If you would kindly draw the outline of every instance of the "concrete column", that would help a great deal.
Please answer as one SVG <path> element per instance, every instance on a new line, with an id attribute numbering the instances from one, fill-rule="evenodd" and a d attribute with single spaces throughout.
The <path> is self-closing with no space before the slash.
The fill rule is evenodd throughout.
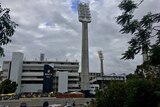
<path id="1" fill-rule="evenodd" d="M 103 90 L 104 86 L 104 80 L 103 75 L 104 77 L 103 66 L 103 59 L 100 59 L 101 69 L 101 74 L 102 80 L 101 87 Z"/>
<path id="2" fill-rule="evenodd" d="M 9 79 L 16 82 L 18 84 L 17 88 L 16 93 L 20 93 L 21 91 L 21 78 L 22 74 L 23 60 L 23 55 L 24 57 L 23 53 L 19 52 L 13 52 L 12 57 L 11 69 L 10 74 L 10 78 Z"/>
<path id="3" fill-rule="evenodd" d="M 80 55 L 82 55 L 81 59 L 82 57 L 81 62 L 81 90 L 89 90 L 89 57 L 88 50 L 89 52 L 88 47 L 88 23 L 86 22 L 82 22 L 82 54 Z"/>

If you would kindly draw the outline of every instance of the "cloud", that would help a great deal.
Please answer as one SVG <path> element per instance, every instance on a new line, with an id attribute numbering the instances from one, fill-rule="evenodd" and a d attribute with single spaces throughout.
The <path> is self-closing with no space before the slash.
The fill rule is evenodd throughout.
<path id="1" fill-rule="evenodd" d="M 49 60 L 64 60 L 73 61 L 78 60 L 81 64 L 81 44 L 82 26 L 78 19 L 77 8 L 77 4 L 80 0 L 26 0 L 1 0 L 2 7 L 7 7 L 11 9 L 10 14 L 12 20 L 19 24 L 18 28 L 12 38 L 12 42 L 5 46 L 4 47 L 6 56 L 0 59 L 0 66 L 3 60 L 10 60 L 11 58 L 12 52 L 19 51 L 23 52 L 26 60 L 32 60 L 39 59 L 39 53 L 45 53 L 46 59 Z M 127 43 L 131 36 L 132 35 L 123 35 L 119 33 L 120 26 L 116 24 L 115 19 L 121 12 L 117 6 L 121 0 L 87 0 L 90 2 L 90 6 L 92 21 L 89 25 L 89 45 L 90 67 L 90 72 L 100 72 L 100 64 L 98 54 L 98 50 L 103 50 L 104 56 L 104 70 L 105 74 L 110 74 L 114 72 L 118 74 L 125 73 L 129 73 L 134 71 L 137 65 L 142 63 L 142 58 L 140 54 L 133 60 L 129 61 L 120 60 L 122 53 L 126 50 L 128 45 Z M 140 7 L 135 13 L 136 17 L 140 17 L 148 12 L 148 11 L 159 12 L 160 8 L 159 6 L 160 2 L 156 0 L 146 0 Z M 137 3 L 141 0 L 136 0 Z"/>

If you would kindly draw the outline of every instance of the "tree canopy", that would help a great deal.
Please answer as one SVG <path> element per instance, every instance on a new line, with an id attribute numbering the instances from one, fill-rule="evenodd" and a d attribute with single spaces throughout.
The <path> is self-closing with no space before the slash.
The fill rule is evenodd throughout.
<path id="1" fill-rule="evenodd" d="M 122 83 L 118 82 L 114 82 L 107 87 L 103 90 L 101 91 L 97 91 L 96 96 L 96 107 L 158 107 L 158 102 L 159 104 L 158 97 L 160 97 L 156 94 L 157 90 L 155 87 L 157 87 L 156 84 L 155 84 L 148 80 L 141 78 L 137 79 L 132 79 L 125 81 L 127 82 Z"/>
<path id="2" fill-rule="evenodd" d="M 149 56 L 151 57 L 151 62 L 153 62 L 153 64 L 160 64 L 158 60 L 157 62 L 157 59 L 160 59 L 160 54 L 158 50 L 160 50 L 160 13 L 153 13 L 149 12 L 141 18 L 139 19 L 135 18 L 134 14 L 134 10 L 139 8 L 137 7 L 145 0 L 142 0 L 139 4 L 134 2 L 133 0 L 122 0 L 118 7 L 123 11 L 121 15 L 117 17 L 116 22 L 123 27 L 122 28 L 120 31 L 123 34 L 130 34 L 133 36 L 131 40 L 128 42 L 129 44 L 128 50 L 123 53 L 122 55 L 123 55 L 122 59 L 134 59 L 135 55 L 141 52 L 143 54 L 148 54 L 149 52 Z M 153 43 L 150 42 L 154 39 L 155 40 L 157 40 Z"/>
<path id="3" fill-rule="evenodd" d="M 136 69 L 135 74 L 130 74 L 126 76 L 127 80 L 126 82 L 122 83 L 113 82 L 113 83 L 109 85 L 103 90 L 101 90 L 97 91 L 96 96 L 96 107 L 159 107 L 160 103 L 160 84 L 159 86 L 160 75 L 159 71 L 155 72 L 155 70 L 160 64 L 160 24 L 160 13 L 153 13 L 149 12 L 141 18 L 137 19 L 136 17 L 135 19 L 134 13 L 135 9 L 137 9 L 140 4 L 144 2 L 144 0 L 140 0 L 142 1 L 140 3 L 136 3 L 132 0 L 122 0 L 118 7 L 123 11 L 121 15 L 117 17 L 117 23 L 122 26 L 122 29 L 119 31 L 123 34 L 128 34 L 132 35 L 132 39 L 128 42 L 129 44 L 128 50 L 123 53 L 122 55 L 123 55 L 122 59 L 134 59 L 137 54 L 139 53 L 148 55 L 149 57 L 143 64 L 139 66 L 140 70 Z M 153 69 L 148 71 L 154 71 L 154 73 L 148 72 L 149 73 L 144 75 L 144 74 L 143 70 L 145 66 L 149 66 L 148 68 L 152 68 Z M 155 77 L 155 75 L 151 75 L 155 73 L 157 77 L 159 74 L 159 78 L 158 78 L 149 79 L 145 77 Z"/>
<path id="4" fill-rule="evenodd" d="M 11 21 L 10 14 L 9 16 L 10 9 L 6 8 L 2 8 L 0 3 L 0 57 L 3 56 L 4 56 L 4 50 L 2 46 L 5 45 L 7 45 L 10 41 L 11 43 L 11 41 L 10 37 L 14 34 L 15 30 L 15 29 L 17 25 L 15 22 Z"/>
<path id="5" fill-rule="evenodd" d="M 114 82 L 111 84 L 103 90 L 98 90 L 96 94 L 96 98 L 97 106 L 95 107 L 124 107 L 124 102 L 126 93 L 125 92 L 125 87 L 124 83 L 116 82 Z"/>
<path id="6" fill-rule="evenodd" d="M 16 91 L 18 84 L 15 82 L 8 79 L 7 79 L 3 81 L 2 82 L 0 85 L 0 93 L 3 94 L 14 93 Z"/>
<path id="7" fill-rule="evenodd" d="M 144 79 L 133 79 L 128 81 L 127 81 L 125 85 L 126 85 L 126 89 L 125 87 L 126 93 L 126 99 L 124 103 L 125 103 L 125 107 L 157 107 L 158 105 L 158 98 L 156 94 L 155 93 L 154 85 L 151 81 Z"/>

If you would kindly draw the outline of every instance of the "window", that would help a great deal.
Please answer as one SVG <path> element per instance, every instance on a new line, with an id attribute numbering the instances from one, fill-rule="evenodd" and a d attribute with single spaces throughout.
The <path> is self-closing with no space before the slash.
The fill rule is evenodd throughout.
<path id="1" fill-rule="evenodd" d="M 2 62 L 5 64 L 9 64 L 11 62 L 7 61 Z"/>
<path id="2" fill-rule="evenodd" d="M 8 69 L 3 69 L 3 72 L 8 72 Z"/>
<path id="3" fill-rule="evenodd" d="M 42 84 L 44 82 L 42 81 L 21 81 L 22 84 Z"/>

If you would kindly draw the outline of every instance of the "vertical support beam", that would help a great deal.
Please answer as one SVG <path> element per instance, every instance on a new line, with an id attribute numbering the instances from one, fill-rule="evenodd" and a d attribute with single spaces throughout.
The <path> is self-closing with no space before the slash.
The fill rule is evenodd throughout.
<path id="1" fill-rule="evenodd" d="M 21 93 L 21 80 L 22 72 L 23 62 L 23 58 L 24 54 L 20 52 L 13 52 L 12 57 L 11 70 L 9 79 L 16 82 L 18 85 L 16 91 L 16 93 Z"/>
<path id="2" fill-rule="evenodd" d="M 104 77 L 103 66 L 103 59 L 100 59 L 101 65 L 101 72 L 102 80 L 101 87 L 103 90 L 104 86 L 104 80 L 103 75 Z"/>
<path id="3" fill-rule="evenodd" d="M 87 93 L 90 89 L 89 84 L 90 86 L 89 81 L 89 60 L 88 45 L 88 23 L 92 22 L 91 21 L 91 16 L 89 8 L 89 4 L 83 3 L 79 3 L 78 7 L 79 21 L 82 22 L 82 47 L 81 62 L 81 90 Z"/>
<path id="4" fill-rule="evenodd" d="M 89 90 L 89 60 L 88 45 L 88 23 L 87 22 L 83 22 L 82 25 L 82 55 L 81 59 L 82 57 L 81 62 L 81 72 L 82 70 L 81 75 L 81 90 Z"/>
<path id="5" fill-rule="evenodd" d="M 104 87 L 104 80 L 103 75 L 104 77 L 103 64 L 103 58 L 104 60 L 103 56 L 103 52 L 101 50 L 99 51 L 98 52 L 100 60 L 100 67 L 102 80 L 101 85 L 101 89 L 105 88 Z"/>

